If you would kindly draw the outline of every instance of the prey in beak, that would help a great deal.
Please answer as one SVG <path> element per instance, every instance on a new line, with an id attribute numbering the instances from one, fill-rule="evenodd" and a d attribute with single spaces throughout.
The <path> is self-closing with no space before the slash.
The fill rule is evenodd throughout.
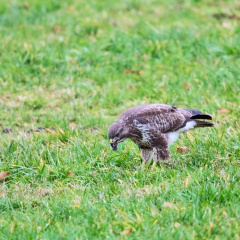
<path id="1" fill-rule="evenodd" d="M 119 139 L 118 139 L 115 141 L 112 140 L 114 139 L 110 139 L 110 144 L 113 150 L 116 151 L 117 150 L 117 146 Z"/>

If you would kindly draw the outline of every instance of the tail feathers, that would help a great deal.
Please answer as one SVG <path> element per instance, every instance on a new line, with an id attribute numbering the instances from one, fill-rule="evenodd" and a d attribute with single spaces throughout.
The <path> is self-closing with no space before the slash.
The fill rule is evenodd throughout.
<path id="1" fill-rule="evenodd" d="M 196 128 L 205 127 L 213 127 L 214 125 L 214 123 L 208 122 L 197 120 L 195 120 L 196 124 L 195 126 Z"/>
<path id="2" fill-rule="evenodd" d="M 204 114 L 198 114 L 193 116 L 189 119 L 201 119 L 212 120 L 212 117 L 210 115 Z"/>

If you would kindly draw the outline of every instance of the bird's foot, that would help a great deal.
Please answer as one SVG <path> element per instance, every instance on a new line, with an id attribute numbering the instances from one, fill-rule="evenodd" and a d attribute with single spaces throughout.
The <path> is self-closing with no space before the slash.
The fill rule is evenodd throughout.
<path id="1" fill-rule="evenodd" d="M 173 169 L 175 165 L 175 161 L 176 163 L 177 161 L 172 159 L 170 160 L 165 162 L 161 162 L 161 166 L 162 165 L 167 168 Z"/>
<path id="2" fill-rule="evenodd" d="M 174 160 L 170 159 L 172 160 L 160 161 L 154 161 L 151 167 L 152 171 L 156 166 L 156 165 L 165 167 L 173 169 L 174 167 L 174 163 L 178 161 L 176 160 Z"/>
<path id="3" fill-rule="evenodd" d="M 134 170 L 138 170 L 139 169 L 143 170 L 147 167 L 146 166 L 147 161 L 141 161 L 143 162 L 139 165 L 133 167 Z"/>

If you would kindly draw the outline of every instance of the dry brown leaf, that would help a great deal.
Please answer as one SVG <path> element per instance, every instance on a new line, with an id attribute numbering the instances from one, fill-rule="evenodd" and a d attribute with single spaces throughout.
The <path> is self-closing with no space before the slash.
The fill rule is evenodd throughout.
<path id="1" fill-rule="evenodd" d="M 181 153 L 185 152 L 190 151 L 190 148 L 186 146 L 181 146 L 183 147 L 177 147 L 177 152 Z"/>
<path id="2" fill-rule="evenodd" d="M 2 96 L 0 99 L 6 101 L 4 100 L 9 100 L 9 97 L 5 96 Z"/>
<path id="3" fill-rule="evenodd" d="M 219 111 L 217 112 L 222 113 L 229 113 L 230 111 L 230 110 L 222 108 L 217 110 Z"/>
<path id="4" fill-rule="evenodd" d="M 123 73 L 126 74 L 136 74 L 137 72 L 137 71 L 130 69 L 127 69 L 123 70 Z"/>
<path id="5" fill-rule="evenodd" d="M 68 172 L 67 176 L 68 174 L 68 177 L 74 177 L 76 175 L 72 172 Z"/>
<path id="6" fill-rule="evenodd" d="M 10 174 L 10 173 L 3 171 L 1 171 L 0 174 L 0 181 L 7 181 L 8 177 Z"/>
<path id="7" fill-rule="evenodd" d="M 187 91 L 188 90 L 190 89 L 190 84 L 188 82 L 184 82 L 184 87 Z"/>
<path id="8" fill-rule="evenodd" d="M 126 69 L 122 71 L 124 72 L 122 73 L 127 74 L 136 74 L 141 76 L 145 74 L 145 72 L 141 70 L 134 70 L 130 69 Z"/>
<path id="9" fill-rule="evenodd" d="M 132 232 L 130 231 L 132 230 L 128 229 L 123 231 L 122 230 L 121 235 L 128 235 Z"/>
<path id="10" fill-rule="evenodd" d="M 60 27 L 59 26 L 55 26 L 53 30 L 56 35 L 58 32 L 60 32 Z"/>
<path id="11" fill-rule="evenodd" d="M 69 127 L 73 129 L 75 129 L 77 125 L 75 124 L 77 123 L 72 122 L 70 124 L 69 122 Z"/>
<path id="12" fill-rule="evenodd" d="M 3 190 L 0 190 L 0 197 L 6 198 L 5 197 L 5 195 Z"/>
<path id="13" fill-rule="evenodd" d="M 55 109 L 59 109 L 61 108 L 57 105 L 54 105 L 53 108 Z"/>

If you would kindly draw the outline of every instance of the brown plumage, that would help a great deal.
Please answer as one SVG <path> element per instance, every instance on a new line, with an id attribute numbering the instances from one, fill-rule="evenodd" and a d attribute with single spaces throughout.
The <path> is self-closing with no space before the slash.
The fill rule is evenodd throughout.
<path id="1" fill-rule="evenodd" d="M 164 161 L 168 160 L 170 155 L 169 146 L 171 144 L 178 139 L 179 133 L 184 132 L 190 129 L 202 127 L 212 127 L 214 123 L 203 121 L 201 120 L 212 120 L 212 116 L 202 113 L 201 111 L 193 109 L 183 109 L 164 104 L 145 104 L 147 105 L 142 105 L 131 108 L 122 113 L 118 120 L 110 126 L 108 134 L 113 150 L 117 150 L 117 144 L 128 138 L 132 140 L 139 147 L 144 164 L 153 157 L 154 162 Z"/>

